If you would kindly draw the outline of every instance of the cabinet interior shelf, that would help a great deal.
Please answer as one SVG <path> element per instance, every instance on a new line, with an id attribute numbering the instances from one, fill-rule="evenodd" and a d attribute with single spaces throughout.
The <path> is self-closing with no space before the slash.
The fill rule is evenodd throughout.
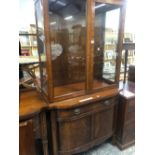
<path id="1" fill-rule="evenodd" d="M 72 84 L 60 86 L 54 88 L 54 92 L 55 96 L 62 96 L 64 94 L 71 94 L 76 91 L 80 91 L 85 89 L 84 86 L 85 88 L 85 84 L 84 82 L 80 82 L 78 83 Z M 107 84 L 107 83 L 95 80 L 94 79 L 94 83 L 93 83 L 95 86 L 95 88 L 103 88 L 109 86 L 109 84 Z"/>

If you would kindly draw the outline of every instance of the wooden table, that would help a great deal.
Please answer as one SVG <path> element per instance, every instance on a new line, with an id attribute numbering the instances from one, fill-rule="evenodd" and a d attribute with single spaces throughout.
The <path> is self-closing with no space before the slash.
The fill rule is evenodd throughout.
<path id="1" fill-rule="evenodd" d="M 21 70 L 26 72 L 30 77 L 31 78 L 24 78 L 20 79 L 19 85 L 22 85 L 27 88 L 35 88 L 39 89 L 37 82 L 35 73 L 35 69 L 39 67 L 39 59 L 37 57 L 27 56 L 20 56 L 19 59 L 19 63 L 21 66 Z"/>

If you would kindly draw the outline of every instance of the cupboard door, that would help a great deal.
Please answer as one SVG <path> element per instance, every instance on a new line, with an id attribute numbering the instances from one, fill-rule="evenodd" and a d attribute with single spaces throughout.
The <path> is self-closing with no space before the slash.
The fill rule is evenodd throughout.
<path id="1" fill-rule="evenodd" d="M 35 148 L 35 139 L 33 129 L 33 123 L 31 119 L 30 121 L 28 121 L 20 123 L 19 134 L 19 149 L 20 155 L 36 155 Z"/>
<path id="2" fill-rule="evenodd" d="M 59 122 L 59 144 L 60 148 L 59 150 L 63 152 L 72 151 L 70 150 L 75 149 L 88 143 L 89 141 L 90 143 L 91 133 L 91 117 L 89 116 L 85 117 L 76 119 L 67 121 L 67 120 L 63 122 Z"/>
<path id="3" fill-rule="evenodd" d="M 112 108 L 96 113 L 94 116 L 94 137 L 95 139 L 100 138 L 111 136 L 113 132 L 113 122 L 114 108 Z"/>

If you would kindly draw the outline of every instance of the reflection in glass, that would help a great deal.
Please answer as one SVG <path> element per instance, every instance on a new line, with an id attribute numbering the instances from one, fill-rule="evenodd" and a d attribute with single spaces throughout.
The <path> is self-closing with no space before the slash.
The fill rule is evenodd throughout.
<path id="1" fill-rule="evenodd" d="M 94 50 L 94 88 L 107 86 L 107 81 L 113 81 L 114 83 L 115 77 L 116 57 L 116 54 L 118 39 L 119 13 L 120 9 L 118 9 L 118 6 L 107 4 L 99 3 L 95 3 L 95 30 L 94 28 L 95 35 L 94 33 L 95 38 Z M 98 81 L 102 82 L 102 85 L 97 85 L 96 83 L 100 82 Z"/>
<path id="2" fill-rule="evenodd" d="M 84 90 L 85 75 L 85 63 L 86 41 L 86 0 L 63 0 L 53 1 L 49 0 L 49 15 L 50 29 L 51 47 L 52 61 L 54 85 L 54 96 L 58 96 L 70 94 L 79 91 Z"/>
<path id="3" fill-rule="evenodd" d="M 104 51 L 105 49 L 104 56 L 105 54 L 104 59 L 105 63 L 104 64 L 105 66 L 103 72 L 103 77 L 108 79 L 112 81 L 116 80 L 115 79 L 116 60 L 116 54 L 118 38 L 118 34 L 119 18 L 119 13 L 120 9 L 116 9 L 111 11 L 110 11 L 106 13 L 106 25 L 105 38 L 105 42 Z"/>
<path id="4" fill-rule="evenodd" d="M 44 92 L 47 94 L 47 78 L 46 65 L 46 61 L 45 63 L 46 59 L 45 49 L 45 45 L 44 41 L 45 43 L 44 27 L 43 12 L 43 7 L 42 2 L 43 4 L 42 0 L 38 0 L 35 5 L 36 5 L 36 16 L 37 22 L 38 38 L 38 48 L 41 61 L 40 63 L 41 77 L 41 87 L 42 87 Z"/>

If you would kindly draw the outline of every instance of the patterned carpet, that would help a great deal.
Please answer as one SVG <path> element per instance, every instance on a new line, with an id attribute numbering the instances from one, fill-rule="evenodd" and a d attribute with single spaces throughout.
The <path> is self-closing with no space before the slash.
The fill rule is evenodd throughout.
<path id="1" fill-rule="evenodd" d="M 109 143 L 106 143 L 102 144 L 92 149 L 87 152 L 81 153 L 76 155 L 135 155 L 135 146 L 130 147 L 124 150 L 123 151 L 119 150 L 119 148 Z"/>

